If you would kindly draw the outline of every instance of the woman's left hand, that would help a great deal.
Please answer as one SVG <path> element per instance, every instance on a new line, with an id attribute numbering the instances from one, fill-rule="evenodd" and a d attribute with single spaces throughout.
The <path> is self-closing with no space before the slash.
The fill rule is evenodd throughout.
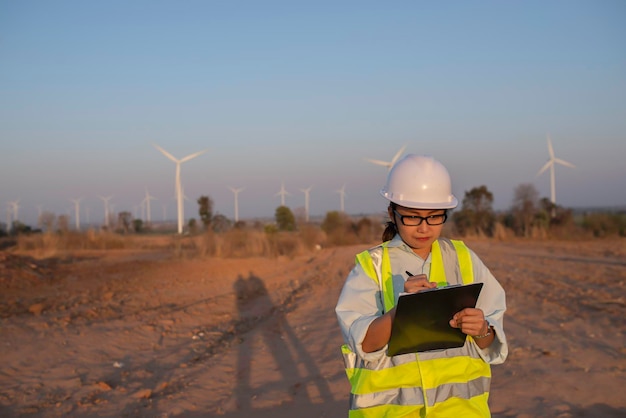
<path id="1" fill-rule="evenodd" d="M 488 325 L 485 319 L 483 311 L 481 309 L 471 308 L 467 308 L 457 312 L 449 322 L 451 327 L 460 329 L 465 334 L 472 336 L 484 335 L 488 330 Z"/>

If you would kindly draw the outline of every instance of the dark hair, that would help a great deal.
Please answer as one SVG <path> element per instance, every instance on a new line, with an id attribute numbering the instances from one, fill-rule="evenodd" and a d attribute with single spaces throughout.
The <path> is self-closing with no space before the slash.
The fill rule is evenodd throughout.
<path id="1" fill-rule="evenodd" d="M 382 234 L 382 242 L 385 242 L 391 240 L 398 232 L 397 228 L 394 221 L 393 220 L 389 220 L 391 221 L 386 222 L 385 228 Z M 390 202 L 389 207 L 393 213 L 396 207 L 396 204 L 392 202 Z"/>

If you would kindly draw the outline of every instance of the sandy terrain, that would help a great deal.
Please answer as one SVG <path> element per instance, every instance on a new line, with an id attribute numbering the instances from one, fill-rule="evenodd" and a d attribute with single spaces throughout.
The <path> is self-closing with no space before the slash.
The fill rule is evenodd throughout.
<path id="1" fill-rule="evenodd" d="M 339 348 L 342 342 L 334 314 L 335 301 L 356 253 L 365 246 L 326 249 L 295 259 L 181 259 L 159 252 L 134 252 L 78 253 L 54 259 L 36 259 L 0 251 L 0 417 L 213 417 L 347 417 L 348 384 L 343 371 Z M 625 304 L 626 240 L 575 242 L 500 242 L 485 240 L 468 242 L 506 288 L 509 308 L 504 324 L 511 345 L 508 362 L 493 368 L 491 402 L 493 417 L 626 417 L 626 309 Z"/>

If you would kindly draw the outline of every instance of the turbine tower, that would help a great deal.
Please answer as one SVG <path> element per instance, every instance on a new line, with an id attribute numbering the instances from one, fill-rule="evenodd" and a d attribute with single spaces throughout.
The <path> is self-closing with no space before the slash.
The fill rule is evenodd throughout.
<path id="1" fill-rule="evenodd" d="M 304 194 L 305 192 L 305 220 L 308 224 L 309 220 L 309 197 L 312 186 L 308 187 L 310 188 L 304 189 L 300 189 Z"/>
<path id="2" fill-rule="evenodd" d="M 345 212 L 344 202 L 346 193 L 345 194 L 345 189 L 346 185 L 344 184 L 341 189 L 337 190 L 336 192 L 340 194 L 340 210 L 341 212 Z"/>
<path id="3" fill-rule="evenodd" d="M 388 170 L 390 170 L 400 157 L 403 153 L 407 145 L 403 145 L 400 149 L 394 156 L 392 160 L 390 161 L 385 161 L 367 158 L 365 160 L 374 164 L 382 166 L 387 167 Z"/>
<path id="4" fill-rule="evenodd" d="M 21 199 L 17 199 L 17 200 L 9 202 L 9 204 L 12 208 L 13 216 L 13 222 L 15 223 L 19 220 L 18 216 L 19 206 L 20 208 L 19 201 Z"/>
<path id="5" fill-rule="evenodd" d="M 74 203 L 75 209 L 75 226 L 77 231 L 80 231 L 80 202 L 82 198 L 77 198 L 75 199 L 69 199 Z"/>
<path id="6" fill-rule="evenodd" d="M 234 216 L 235 222 L 236 224 L 239 220 L 238 201 L 238 196 L 240 192 L 244 190 L 244 188 L 235 188 L 229 187 L 229 188 L 234 194 Z"/>
<path id="7" fill-rule="evenodd" d="M 285 206 L 285 196 L 290 194 L 286 191 L 286 190 L 284 186 L 284 180 L 281 184 L 281 188 L 279 192 L 276 193 L 276 195 L 280 195 L 281 197 L 281 206 Z"/>
<path id="8" fill-rule="evenodd" d="M 150 200 L 156 200 L 155 196 L 151 196 L 146 187 L 146 193 L 144 201 L 146 206 L 146 220 L 147 224 L 151 224 L 151 213 Z"/>
<path id="9" fill-rule="evenodd" d="M 550 173 L 551 201 L 553 206 L 552 211 L 552 217 L 555 217 L 556 200 L 555 185 L 555 164 L 560 164 L 572 168 L 576 167 L 571 163 L 561 159 L 555 157 L 554 151 L 552 145 L 550 136 L 548 134 L 547 139 L 549 155 L 549 159 L 543 167 L 538 171 L 537 176 L 541 175 L 544 172 L 549 168 L 550 169 Z"/>
<path id="10" fill-rule="evenodd" d="M 107 197 L 99 196 L 98 196 L 104 203 L 104 216 L 105 218 L 104 225 L 108 230 L 109 224 L 109 212 L 110 206 L 109 202 L 110 200 L 113 196 L 112 195 Z"/>
<path id="11" fill-rule="evenodd" d="M 162 154 L 172 161 L 176 163 L 176 168 L 175 187 L 177 199 L 178 219 L 178 233 L 182 235 L 183 229 L 183 220 L 184 216 L 183 209 L 183 192 L 181 184 L 181 164 L 190 160 L 206 152 L 208 150 L 203 150 L 186 156 L 181 159 L 177 159 L 168 152 L 156 144 L 153 144 Z"/>
<path id="12" fill-rule="evenodd" d="M 12 209 L 12 208 L 10 203 L 7 204 L 6 213 L 6 233 L 9 234 L 11 230 Z"/>
<path id="13" fill-rule="evenodd" d="M 38 215 L 37 221 L 37 225 L 40 229 L 42 226 L 42 205 L 37 205 Z"/>

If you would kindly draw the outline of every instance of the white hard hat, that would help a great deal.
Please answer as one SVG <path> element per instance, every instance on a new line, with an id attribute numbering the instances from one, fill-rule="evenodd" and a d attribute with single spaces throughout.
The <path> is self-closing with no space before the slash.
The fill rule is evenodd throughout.
<path id="1" fill-rule="evenodd" d="M 395 164 L 389 172 L 386 185 L 380 191 L 381 195 L 392 202 L 405 207 L 420 209 L 451 209 L 457 206 L 458 200 L 451 192 L 451 181 L 448 171 L 440 162 L 429 156 L 421 156 L 409 154 Z"/>

